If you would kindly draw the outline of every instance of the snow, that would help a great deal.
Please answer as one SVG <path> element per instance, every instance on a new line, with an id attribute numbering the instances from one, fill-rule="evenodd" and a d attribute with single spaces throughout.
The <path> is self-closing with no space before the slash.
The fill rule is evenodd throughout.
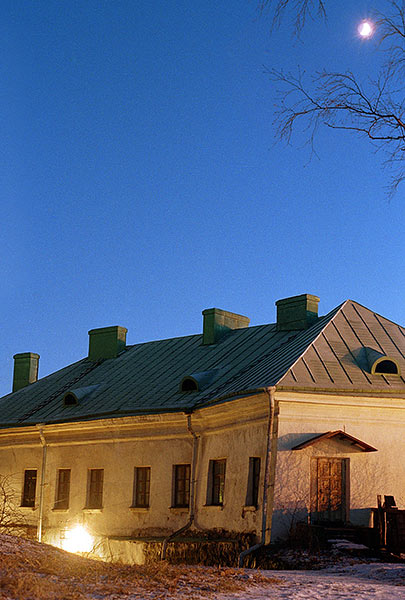
<path id="1" fill-rule="evenodd" d="M 405 600 L 405 563 L 385 563 L 353 556 L 330 553 L 328 566 L 320 570 L 259 570 L 161 564 L 147 566 L 129 567 L 92 561 L 37 542 L 0 534 L 0 600 L 64 600 L 68 598 L 84 600 Z"/>
<path id="2" fill-rule="evenodd" d="M 267 576 L 280 579 L 281 583 L 270 588 L 263 588 L 257 587 L 241 594 L 218 596 L 218 600 L 337 600 L 405 600 L 405 565 L 401 564 L 373 563 L 365 563 L 332 568 L 319 571 L 262 571 Z"/>
<path id="3" fill-rule="evenodd" d="M 344 539 L 331 539 L 327 542 L 332 545 L 333 548 L 340 550 L 349 550 L 360 551 L 364 550 L 367 551 L 368 547 L 362 544 L 355 543 Z"/>

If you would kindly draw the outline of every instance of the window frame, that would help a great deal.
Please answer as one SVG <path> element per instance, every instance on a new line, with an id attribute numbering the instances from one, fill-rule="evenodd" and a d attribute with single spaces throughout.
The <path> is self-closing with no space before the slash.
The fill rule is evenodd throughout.
<path id="1" fill-rule="evenodd" d="M 213 459 L 209 461 L 209 463 L 207 493 L 207 505 L 214 506 L 224 506 L 226 469 L 226 458 L 221 459 Z"/>
<path id="2" fill-rule="evenodd" d="M 190 504 L 191 469 L 191 464 L 187 463 L 182 463 L 173 465 L 173 474 L 172 497 L 172 508 L 189 508 Z"/>
<path id="3" fill-rule="evenodd" d="M 142 508 L 146 509 L 150 508 L 150 495 L 151 473 L 151 466 L 138 466 L 134 468 L 134 472 L 133 495 L 131 508 Z"/>
<path id="4" fill-rule="evenodd" d="M 24 469 L 24 476 L 22 492 L 21 499 L 21 507 L 35 508 L 36 493 L 37 481 L 38 477 L 38 473 L 37 469 Z"/>
<path id="5" fill-rule="evenodd" d="M 103 509 L 103 498 L 104 476 L 104 468 L 91 468 L 93 469 L 88 469 L 87 484 L 86 504 L 85 509 Z M 99 474 L 95 479 L 92 478 L 95 473 Z M 98 481 L 97 477 L 99 477 Z"/>
<path id="6" fill-rule="evenodd" d="M 70 468 L 68 469 L 65 468 L 57 470 L 57 475 L 55 495 L 54 510 L 64 510 L 69 509 L 70 499 L 71 470 Z M 62 481 L 64 475 L 68 475 L 66 481 Z"/>

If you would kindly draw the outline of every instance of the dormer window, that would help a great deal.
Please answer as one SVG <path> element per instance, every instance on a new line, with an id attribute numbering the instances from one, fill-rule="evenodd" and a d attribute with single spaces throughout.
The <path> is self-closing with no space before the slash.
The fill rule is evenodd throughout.
<path id="1" fill-rule="evenodd" d="M 387 375 L 400 375 L 400 369 L 399 364 L 396 359 L 386 355 L 379 351 L 375 349 L 368 347 L 364 347 L 365 356 L 366 360 L 366 368 L 372 375 L 376 374 Z"/>
<path id="2" fill-rule="evenodd" d="M 181 387 L 181 392 L 190 392 L 199 391 L 197 382 L 191 377 L 186 377 L 182 380 L 180 388 Z"/>
<path id="3" fill-rule="evenodd" d="M 396 362 L 388 358 L 384 358 L 375 362 L 372 368 L 372 373 L 377 374 L 390 374 L 399 375 L 399 368 Z"/>
<path id="4" fill-rule="evenodd" d="M 63 402 L 64 406 L 73 406 L 78 404 L 78 400 L 76 396 L 75 395 L 71 393 L 66 393 L 63 399 Z"/>
<path id="5" fill-rule="evenodd" d="M 62 402 L 64 407 L 70 407 L 79 405 L 83 400 L 88 401 L 92 396 L 92 394 L 101 386 L 98 384 L 69 390 L 64 394 Z"/>
<path id="6" fill-rule="evenodd" d="M 190 373 L 183 378 L 180 383 L 180 392 L 199 392 L 204 391 L 210 387 L 213 383 L 217 381 L 221 374 L 224 368 L 217 368 L 204 371 Z"/>

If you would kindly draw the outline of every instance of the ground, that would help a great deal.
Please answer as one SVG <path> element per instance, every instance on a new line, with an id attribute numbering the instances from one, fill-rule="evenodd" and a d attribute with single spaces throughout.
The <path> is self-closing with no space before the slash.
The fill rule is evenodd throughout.
<path id="1" fill-rule="evenodd" d="M 253 589 L 246 594 L 224 595 L 221 600 L 228 598 L 234 600 L 405 600 L 405 565 L 375 563 L 365 565 L 360 564 L 337 569 L 331 568 L 320 571 L 264 571 L 263 573 L 272 577 L 276 576 L 281 582 L 269 589 Z"/>
<path id="2" fill-rule="evenodd" d="M 320 570 L 292 571 L 258 571 L 243 569 L 185 566 L 159 563 L 143 567 L 133 567 L 113 565 L 76 556 L 47 545 L 2 534 L 0 538 L 0 600 L 7 600 L 200 600 L 205 597 L 222 600 L 405 600 L 405 565 L 361 561 L 351 558 L 332 560 L 327 568 Z"/>

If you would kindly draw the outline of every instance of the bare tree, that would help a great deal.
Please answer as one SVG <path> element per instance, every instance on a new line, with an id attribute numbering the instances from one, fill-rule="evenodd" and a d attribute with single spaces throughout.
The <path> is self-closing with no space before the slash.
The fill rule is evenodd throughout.
<path id="1" fill-rule="evenodd" d="M 27 525 L 24 516 L 18 507 L 19 505 L 18 499 L 9 477 L 0 475 L 0 533 L 5 533 L 17 535 L 27 535 L 28 526 Z"/>
<path id="2" fill-rule="evenodd" d="M 298 35 L 303 28 L 308 18 L 321 17 L 322 19 L 326 19 L 326 8 L 324 0 L 261 0 L 259 3 L 259 10 L 262 14 L 269 10 L 273 16 L 273 26 L 278 27 L 281 21 L 283 13 L 291 9 L 294 14 L 294 25 L 295 31 Z"/>
<path id="3" fill-rule="evenodd" d="M 307 140 L 313 151 L 316 132 L 320 126 L 349 131 L 364 137 L 372 143 L 375 149 L 384 154 L 383 163 L 392 169 L 388 193 L 392 197 L 401 182 L 405 180 L 405 1 L 388 0 L 388 12 L 376 14 L 375 26 L 380 38 L 377 52 L 381 53 L 382 58 L 380 71 L 376 79 L 361 82 L 352 71 L 340 72 L 325 71 L 307 76 L 302 70 L 295 74 L 274 69 L 269 71 L 271 78 L 279 84 L 278 107 L 275 123 L 279 137 L 289 142 L 294 131 L 300 123 L 307 134 Z M 294 7 L 298 14 L 295 26 L 298 31 L 303 27 L 306 18 L 316 4 L 320 13 L 325 14 L 325 4 L 319 0 L 295 0 Z M 273 6 L 274 18 L 279 19 L 281 13 L 288 5 L 292 4 L 292 0 L 280 0 Z M 271 0 L 265 0 L 263 5 L 272 6 Z"/>

